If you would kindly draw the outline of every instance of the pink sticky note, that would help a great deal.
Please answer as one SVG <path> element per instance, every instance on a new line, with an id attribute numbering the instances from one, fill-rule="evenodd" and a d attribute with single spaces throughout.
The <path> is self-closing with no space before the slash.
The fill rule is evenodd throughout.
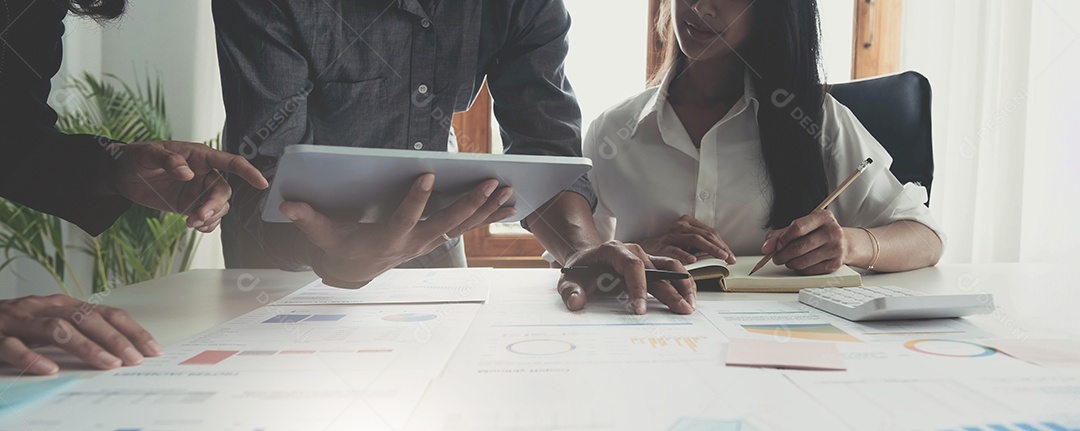
<path id="1" fill-rule="evenodd" d="M 1060 339 L 999 339 L 985 343 L 1001 352 L 1015 358 L 1042 366 L 1055 367 L 1080 367 L 1080 342 Z"/>
<path id="2" fill-rule="evenodd" d="M 783 342 L 767 340 L 732 339 L 729 341 L 726 363 L 730 366 L 737 366 L 813 370 L 846 370 L 845 362 L 836 345 L 827 343 Z"/>

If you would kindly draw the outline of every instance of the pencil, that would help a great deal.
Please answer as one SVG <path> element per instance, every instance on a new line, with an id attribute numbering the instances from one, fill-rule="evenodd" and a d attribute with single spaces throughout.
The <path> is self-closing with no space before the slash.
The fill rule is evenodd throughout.
<path id="1" fill-rule="evenodd" d="M 854 172 L 816 207 L 814 211 L 824 210 L 829 205 L 873 163 L 872 158 L 867 158 L 856 168 Z M 749 275 L 753 274 L 764 266 L 775 254 L 775 250 L 763 257 L 754 267 L 752 271 L 750 271 Z"/>

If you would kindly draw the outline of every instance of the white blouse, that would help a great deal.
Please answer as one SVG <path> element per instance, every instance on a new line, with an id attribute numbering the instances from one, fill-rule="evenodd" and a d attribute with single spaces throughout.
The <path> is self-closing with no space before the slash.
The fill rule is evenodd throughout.
<path id="1" fill-rule="evenodd" d="M 772 103 L 768 98 L 759 101 L 748 77 L 744 95 L 719 122 L 704 135 L 698 150 L 666 98 L 672 77 L 670 73 L 660 86 L 651 88 L 609 109 L 593 122 L 583 142 L 584 155 L 593 161 L 594 167 L 589 175 L 599 200 L 594 217 L 602 239 L 636 242 L 664 233 L 682 214 L 688 214 L 714 227 L 737 256 L 759 255 L 767 231 L 766 226 L 773 194 L 762 156 L 757 117 L 759 103 Z M 912 184 L 902 185 L 889 170 L 893 159 L 844 105 L 827 94 L 820 138 L 829 191 L 847 178 L 862 161 L 869 157 L 875 162 L 828 207 L 843 227 L 876 227 L 902 220 L 912 220 L 928 226 L 944 240 L 944 236 L 924 204 L 928 200 L 925 188 Z"/>

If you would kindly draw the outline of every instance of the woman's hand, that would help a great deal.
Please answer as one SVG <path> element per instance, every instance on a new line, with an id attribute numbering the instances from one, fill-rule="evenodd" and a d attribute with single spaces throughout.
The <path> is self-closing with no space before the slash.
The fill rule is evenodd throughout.
<path id="1" fill-rule="evenodd" d="M 840 226 L 833 214 L 827 210 L 818 210 L 807 216 L 794 220 L 788 227 L 769 232 L 761 251 L 765 255 L 775 252 L 773 262 L 778 265 L 783 265 L 804 275 L 828 274 L 834 272 L 846 263 L 849 251 L 844 229 Z"/>
<path id="2" fill-rule="evenodd" d="M 729 264 L 734 264 L 736 260 L 734 255 L 715 229 L 689 215 L 683 215 L 673 223 L 667 232 L 658 236 L 646 239 L 640 242 L 641 248 L 649 255 L 672 257 L 684 264 L 694 263 L 698 260 L 695 254 L 704 253 L 725 261 Z"/>
<path id="3" fill-rule="evenodd" d="M 164 352 L 150 334 L 122 310 L 102 305 L 80 301 L 64 295 L 32 296 L 0 301 L 0 361 L 7 362 L 31 374 L 47 375 L 56 373 L 59 369 L 56 363 L 33 351 L 31 347 L 55 345 L 97 368 L 107 369 L 140 364 L 146 356 L 159 356 Z"/>

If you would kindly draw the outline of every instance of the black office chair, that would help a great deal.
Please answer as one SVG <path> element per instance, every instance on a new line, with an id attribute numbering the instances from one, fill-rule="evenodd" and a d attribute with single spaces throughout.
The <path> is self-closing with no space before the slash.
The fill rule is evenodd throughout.
<path id="1" fill-rule="evenodd" d="M 829 91 L 835 99 L 849 108 L 866 128 L 893 157 L 891 171 L 901 183 L 911 182 L 925 186 L 929 198 L 934 170 L 931 119 L 931 87 L 927 78 L 916 72 L 910 71 L 899 74 L 879 77 L 833 85 Z"/>

